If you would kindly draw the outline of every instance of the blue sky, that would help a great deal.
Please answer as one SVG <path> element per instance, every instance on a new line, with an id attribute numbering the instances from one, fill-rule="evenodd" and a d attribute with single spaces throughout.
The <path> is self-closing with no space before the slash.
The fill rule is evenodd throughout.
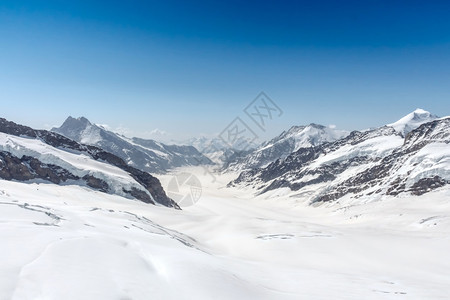
<path id="1" fill-rule="evenodd" d="M 168 132 L 167 138 L 180 139 L 190 136 L 218 133 L 237 116 L 246 117 L 242 110 L 262 91 L 266 92 L 285 113 L 269 124 L 265 133 L 257 132 L 262 139 L 269 138 L 290 126 L 310 123 L 333 124 L 342 129 L 362 129 L 390 123 L 419 107 L 442 116 L 450 113 L 450 1 L 276 1 L 216 1 L 164 1 L 70 1 L 2 1 L 0 5 L 0 98 L 3 117 L 38 128 L 61 124 L 67 116 L 85 116 L 94 122 L 121 129 L 129 135 L 152 137 L 151 131 L 158 129 Z"/>

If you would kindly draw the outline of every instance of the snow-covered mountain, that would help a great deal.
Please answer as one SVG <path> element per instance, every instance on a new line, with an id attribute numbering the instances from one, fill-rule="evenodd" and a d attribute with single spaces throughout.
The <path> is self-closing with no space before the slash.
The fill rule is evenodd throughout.
<path id="1" fill-rule="evenodd" d="M 78 118 L 68 117 L 64 123 L 58 128 L 53 128 L 52 131 L 63 135 L 78 142 L 85 144 L 94 145 L 120 157 L 125 160 L 127 164 L 143 171 L 155 173 L 162 173 L 172 168 L 184 166 L 206 164 L 211 164 L 212 162 L 195 148 L 191 146 L 175 145 L 166 145 L 153 140 L 149 140 L 138 138 L 128 138 L 122 135 L 107 130 L 101 126 L 92 123 L 87 119 L 83 117 Z"/>
<path id="2" fill-rule="evenodd" d="M 97 147 L 80 144 L 56 133 L 43 130 L 36 130 L 0 118 L 0 178 L 8 180 L 27 181 L 41 181 L 50 183 L 66 185 L 68 184 L 84 186 L 102 192 L 114 194 L 128 198 L 134 198 L 148 203 L 165 205 L 171 207 L 179 207 L 174 201 L 167 197 L 158 179 L 125 163 L 122 159 Z"/>
<path id="3" fill-rule="evenodd" d="M 242 144 L 240 140 L 235 143 L 236 144 L 231 145 L 226 142 L 222 139 L 218 137 L 209 138 L 209 137 L 202 136 L 200 137 L 196 137 L 185 140 L 178 143 L 179 144 L 191 145 L 197 149 L 205 156 L 217 165 L 219 169 L 224 168 L 230 164 L 230 163 L 235 161 L 253 151 L 258 145 L 254 142 L 250 142 L 246 144 Z"/>
<path id="4" fill-rule="evenodd" d="M 405 136 L 411 131 L 423 124 L 438 119 L 438 116 L 434 115 L 429 112 L 422 109 L 416 109 L 416 110 L 402 118 L 396 122 L 386 125 L 392 127 L 403 136 Z"/>
<path id="5" fill-rule="evenodd" d="M 0 270 L 0 299 L 199 299 L 275 299 L 279 300 L 314 299 L 446 299 L 448 294 L 450 262 L 448 258 L 450 219 L 449 153 L 450 116 L 422 124 L 404 136 L 389 126 L 363 132 L 353 132 L 343 139 L 297 150 L 284 160 L 279 160 L 262 169 L 246 173 L 249 179 L 238 184 L 255 185 L 270 192 L 254 196 L 249 188 L 222 188 L 233 177 L 232 173 L 219 174 L 213 183 L 203 167 L 188 167 L 183 170 L 197 176 L 202 184 L 202 196 L 193 209 L 177 210 L 126 199 L 152 197 L 159 203 L 163 194 L 161 185 L 148 174 L 129 166 L 120 158 L 94 146 L 84 145 L 52 132 L 35 130 L 0 119 Z M 173 173 L 159 176 L 164 186 L 173 181 Z M 305 199 L 325 204 L 317 207 Z"/>
<path id="6" fill-rule="evenodd" d="M 450 117 L 435 120 L 421 125 L 409 132 L 408 128 L 413 128 L 418 122 L 417 118 L 405 118 L 393 124 L 403 124 L 402 130 L 391 125 L 363 132 L 354 131 L 349 136 L 334 142 L 312 147 L 301 148 L 284 159 L 275 162 L 264 168 L 250 170 L 241 173 L 230 185 L 251 185 L 257 187 L 261 193 L 278 188 L 287 187 L 302 194 L 307 196 L 311 203 L 332 201 L 349 194 L 356 198 L 373 194 L 386 195 L 395 195 L 402 193 L 422 194 L 450 183 Z M 417 111 L 407 116 L 414 115 Z M 406 137 L 402 136 L 407 133 Z"/>
<path id="7" fill-rule="evenodd" d="M 160 299 L 233 300 L 364 299 L 448 299 L 450 261 L 448 257 L 450 220 L 450 191 L 436 191 L 420 196 L 400 198 L 389 196 L 381 201 L 351 206 L 339 203 L 318 208 L 304 205 L 293 205 L 290 198 L 249 197 L 245 189 L 218 189 L 228 175 L 222 173 L 217 184 L 205 185 L 202 198 L 192 210 L 181 211 L 149 206 L 139 201 L 130 201 L 119 196 L 95 192 L 79 186 L 28 183 L 0 180 L 0 299 L 23 300 L 33 299 L 64 300 L 130 299 L 137 300 Z M 210 180 L 200 167 L 190 168 L 203 183 Z M 170 179 L 171 175 L 162 175 L 162 183 Z"/>
<path id="8" fill-rule="evenodd" d="M 292 126 L 289 130 L 285 131 L 278 136 L 269 141 L 262 144 L 256 149 L 243 157 L 240 157 L 230 163 L 226 168 L 227 171 L 239 171 L 264 167 L 273 162 L 279 159 L 284 159 L 290 154 L 301 148 L 315 147 L 324 143 L 338 140 L 348 135 L 349 132 L 316 124 L 312 124 L 305 126 Z"/>

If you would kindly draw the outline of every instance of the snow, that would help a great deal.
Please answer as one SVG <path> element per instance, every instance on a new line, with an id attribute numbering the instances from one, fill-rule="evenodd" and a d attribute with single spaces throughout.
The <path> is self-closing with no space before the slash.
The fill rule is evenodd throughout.
<path id="1" fill-rule="evenodd" d="M 117 135 L 117 139 L 118 138 L 132 145 L 138 149 L 143 149 L 144 151 L 148 151 L 152 152 L 156 155 L 168 160 L 170 160 L 171 159 L 169 153 L 166 153 L 153 148 L 146 147 L 135 142 L 134 142 L 132 138 L 129 138 L 122 135 Z M 155 141 L 155 144 L 162 149 L 164 149 L 164 147 L 162 144 Z M 131 150 L 125 149 L 124 150 L 130 151 Z"/>
<path id="2" fill-rule="evenodd" d="M 338 202 L 315 207 L 307 206 L 307 197 L 282 189 L 253 198 L 251 189 L 223 188 L 236 174 L 217 175 L 215 184 L 201 167 L 175 170 L 194 173 L 203 184 L 203 196 L 197 204 L 180 211 L 146 204 L 76 186 L 58 186 L 49 184 L 21 183 L 0 180 L 0 270 L 0 299 L 278 299 L 443 299 L 448 297 L 450 262 L 448 250 L 450 246 L 450 189 L 442 188 L 422 196 L 381 197 L 356 200 L 346 197 Z M 164 187 L 171 180 L 172 173 L 161 177 Z M 423 148 L 423 156 L 436 150 Z"/>
<path id="3" fill-rule="evenodd" d="M 319 174 L 316 174 L 312 175 L 308 174 L 308 175 L 303 176 L 300 178 L 292 180 L 292 184 L 293 183 L 308 182 L 318 178 L 319 176 Z"/>
<path id="4" fill-rule="evenodd" d="M 401 175 L 410 172 L 409 178 L 406 186 L 410 186 L 416 182 L 423 178 L 430 178 L 435 176 L 439 176 L 446 180 L 450 180 L 450 145 L 445 143 L 433 143 L 427 145 L 424 147 L 408 161 L 406 162 L 400 171 Z"/>
<path id="5" fill-rule="evenodd" d="M 411 131 L 423 124 L 438 119 L 438 117 L 425 110 L 419 108 L 407 115 L 396 122 L 386 125 L 392 127 L 396 130 L 396 131 L 400 133 L 404 136 Z"/>
<path id="6" fill-rule="evenodd" d="M 84 154 L 70 152 L 55 148 L 39 140 L 30 138 L 13 136 L 4 133 L 0 133 L 0 151 L 7 151 L 20 158 L 23 156 L 31 156 L 38 159 L 42 162 L 48 164 L 53 164 L 61 167 L 67 170 L 77 176 L 82 177 L 88 174 L 103 180 L 112 188 L 114 193 L 124 196 L 123 188 L 129 189 L 134 188 L 149 193 L 126 172 L 119 168 L 103 162 L 97 161 Z"/>
<path id="7" fill-rule="evenodd" d="M 388 155 L 394 151 L 394 150 L 403 145 L 404 140 L 401 136 L 394 135 L 384 136 L 380 136 L 368 139 L 360 143 L 354 145 L 348 144 L 338 148 L 337 150 L 326 154 L 321 156 L 311 163 L 312 164 L 308 167 L 312 169 L 320 166 L 320 165 L 347 160 L 355 157 L 362 156 L 368 156 L 373 158 L 378 157 L 384 157 Z"/>
<path id="8" fill-rule="evenodd" d="M 262 145 L 254 152 L 259 152 L 264 151 L 273 147 L 277 143 L 281 143 L 292 138 L 295 144 L 293 152 L 294 152 L 301 148 L 306 148 L 319 145 L 327 142 L 331 142 L 343 138 L 349 134 L 349 131 L 338 130 L 334 128 L 329 127 L 325 127 L 318 125 L 312 124 L 307 126 L 295 126 L 291 128 L 286 132 L 284 132 L 278 137 Z"/>
<path id="9" fill-rule="evenodd" d="M 101 141 L 102 139 L 99 128 L 95 125 L 88 124 L 85 129 L 81 132 L 81 140 L 80 140 L 82 144 L 94 145 Z"/>
<path id="10" fill-rule="evenodd" d="M 262 144 L 255 150 L 250 153 L 243 158 L 232 163 L 228 166 L 226 171 L 235 172 L 255 168 L 263 168 L 267 166 L 278 159 L 284 159 L 293 152 L 297 151 L 301 148 L 307 148 L 320 145 L 327 142 L 332 142 L 347 136 L 350 132 L 315 124 L 311 124 L 306 126 L 292 126 L 289 130 L 285 131 L 278 136 L 269 141 Z"/>
<path id="11" fill-rule="evenodd" d="M 348 135 L 349 132 L 327 127 L 320 129 L 314 126 L 309 125 L 305 127 L 305 129 L 299 132 L 295 133 L 294 138 L 296 142 L 295 148 L 294 152 L 301 148 L 309 147 L 318 145 L 322 144 L 326 142 L 331 142 L 342 138 Z"/>
<path id="12" fill-rule="evenodd" d="M 83 117 L 75 119 L 70 117 L 58 128 L 53 128 L 52 131 L 84 144 L 96 146 L 125 160 L 130 165 L 151 173 L 158 173 L 165 172 L 166 169 L 185 165 L 198 164 L 197 160 L 202 156 L 190 147 L 178 147 L 176 148 L 171 145 L 165 145 L 159 142 L 137 138 L 128 138 L 121 134 L 113 132 L 108 130 L 109 126 L 93 124 Z"/>

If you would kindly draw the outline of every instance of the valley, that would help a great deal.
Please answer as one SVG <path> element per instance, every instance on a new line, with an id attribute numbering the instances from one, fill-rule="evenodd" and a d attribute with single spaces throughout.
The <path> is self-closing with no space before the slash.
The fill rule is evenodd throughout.
<path id="1" fill-rule="evenodd" d="M 151 205 L 78 187 L 1 181 L 0 206 L 3 226 L 0 235 L 4 243 L 0 246 L 2 278 L 9 278 L 0 285 L 0 299 L 60 298 L 73 299 L 94 299 L 98 296 L 119 299 L 146 299 L 148 294 L 167 299 L 176 299 L 186 294 L 205 299 L 253 298 L 272 299 L 327 298 L 337 294 L 347 299 L 437 299 L 446 297 L 446 288 L 450 283 L 447 273 L 450 267 L 448 257 L 450 225 L 450 196 L 448 190 L 440 190 L 417 197 L 387 197 L 357 204 L 350 199 L 314 208 L 291 192 L 252 197 L 249 190 L 224 187 L 231 178 L 231 174 L 219 176 L 217 182 L 212 183 L 199 167 L 176 170 L 195 174 L 203 184 L 203 195 L 197 203 L 180 211 Z M 65 285 L 71 282 L 72 295 L 65 295 Z M 164 187 L 172 175 L 168 174 L 160 178 Z"/>

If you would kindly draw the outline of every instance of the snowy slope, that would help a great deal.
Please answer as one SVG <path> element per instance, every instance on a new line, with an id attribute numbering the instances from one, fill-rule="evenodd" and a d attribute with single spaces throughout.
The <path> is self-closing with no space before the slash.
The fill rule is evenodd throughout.
<path id="1" fill-rule="evenodd" d="M 194 173 L 204 183 L 204 196 L 197 204 L 182 211 L 165 209 L 90 190 L 82 187 L 0 181 L 0 277 L 0 299 L 191 299 L 404 299 L 445 299 L 448 294 L 450 263 L 448 259 L 450 224 L 450 193 L 446 189 L 415 197 L 388 197 L 365 204 L 354 205 L 334 203 L 330 206 L 312 207 L 304 204 L 302 199 L 289 196 L 261 196 L 255 199 L 249 196 L 249 190 L 223 189 L 223 185 L 231 178 L 218 176 L 217 184 L 211 185 L 202 168 L 179 170 Z M 171 178 L 171 174 L 162 178 L 164 186 Z"/>
<path id="2" fill-rule="evenodd" d="M 22 137 L 18 137 L 2 133 L 0 133 L 0 151 L 5 151 L 10 153 L 17 157 L 30 156 L 35 158 L 46 164 L 56 165 L 67 170 L 71 173 L 77 176 L 82 177 L 88 174 L 94 176 L 103 180 L 112 188 L 112 192 L 119 195 L 127 196 L 122 189 L 130 190 L 133 188 L 149 193 L 126 172 L 116 167 L 103 162 L 97 161 L 87 155 L 79 153 L 73 153 L 55 148 L 39 140 Z"/>
<path id="3" fill-rule="evenodd" d="M 78 187 L 14 183 L 0 181 L 0 222 L 5 225 L 0 228 L 0 236 L 3 242 L 0 246 L 0 273 L 3 279 L 0 283 L 0 299 L 9 299 L 179 299 L 187 296 L 205 300 L 217 293 L 217 286 L 222 286 L 218 299 L 249 295 L 265 296 L 253 286 L 238 278 L 226 269 L 226 260 L 222 261 L 205 253 L 193 239 L 181 233 L 163 227 L 146 217 L 147 207 L 119 197 L 89 191 Z"/>
<path id="4" fill-rule="evenodd" d="M 0 118 L 0 178 L 9 180 L 28 181 L 44 181 L 56 184 L 69 184 L 86 186 L 96 190 L 114 194 L 129 198 L 134 198 L 148 203 L 165 205 L 171 207 L 179 207 L 171 199 L 167 197 L 158 179 L 149 174 L 129 166 L 119 157 L 95 147 L 81 144 L 55 133 L 43 130 L 36 130 Z"/>
<path id="5" fill-rule="evenodd" d="M 149 174 L 139 173 L 117 157 L 98 148 L 79 144 L 55 133 L 34 130 L 0 119 L 0 175 L 32 176 L 35 180 L 0 180 L 0 299 L 275 299 L 447 299 L 450 282 L 449 237 L 450 229 L 450 117 L 423 123 L 406 135 L 389 126 L 363 132 L 353 132 L 342 139 L 302 148 L 264 168 L 243 172 L 233 186 L 225 187 L 238 173 L 217 174 L 214 183 L 202 167 L 181 168 L 161 176 L 162 185 L 144 186 L 143 181 Z M 135 201 L 119 187 L 134 188 L 143 193 L 150 193 L 169 184 L 178 173 L 193 173 L 202 184 L 202 196 L 196 204 L 181 211 Z M 113 192 L 105 193 L 79 182 L 87 175 L 96 176 L 114 186 Z M 51 176 L 61 176 L 63 184 L 51 184 Z M 79 178 L 64 181 L 68 173 Z M 97 138 L 95 134 L 89 134 L 91 142 Z M 150 148 L 143 142 L 129 141 Z"/>
<path id="6" fill-rule="evenodd" d="M 309 203 L 335 201 L 349 194 L 356 199 L 369 194 L 394 195 L 405 193 L 419 195 L 441 187 L 450 183 L 450 146 L 450 118 L 442 118 L 421 125 L 408 133 L 404 139 L 403 132 L 399 132 L 391 126 L 384 126 L 377 129 L 361 132 L 353 132 L 347 137 L 332 143 L 326 143 L 316 147 L 302 148 L 288 156 L 286 159 L 277 161 L 264 168 L 250 170 L 241 173 L 230 185 L 251 186 L 258 188 L 258 194 L 281 188 L 288 188 L 302 194 L 308 195 Z"/>
<path id="7" fill-rule="evenodd" d="M 332 142 L 347 136 L 349 132 L 336 129 L 315 124 L 311 124 L 306 126 L 293 126 L 288 131 L 284 131 L 283 133 L 269 141 L 264 143 L 251 153 L 230 163 L 226 170 L 229 171 L 239 171 L 264 167 L 278 159 L 284 159 L 290 154 L 301 148 L 305 148 L 317 146 L 327 142 Z"/>
<path id="8" fill-rule="evenodd" d="M 83 144 L 93 145 L 103 149 L 122 158 L 130 165 L 144 171 L 149 172 L 163 173 L 171 168 L 192 165 L 209 164 L 212 162 L 200 153 L 193 146 L 175 145 L 167 145 L 151 140 L 136 138 L 128 138 L 122 135 L 107 130 L 101 126 L 92 123 L 84 117 L 76 118 L 68 117 L 66 121 L 58 128 L 54 128 L 51 130 Z"/>

